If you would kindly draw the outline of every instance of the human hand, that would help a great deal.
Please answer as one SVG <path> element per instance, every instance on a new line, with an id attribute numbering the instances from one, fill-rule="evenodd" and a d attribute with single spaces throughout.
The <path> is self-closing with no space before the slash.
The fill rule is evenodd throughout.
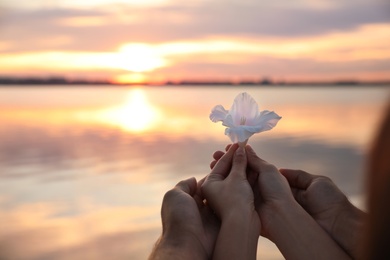
<path id="1" fill-rule="evenodd" d="M 229 149 L 219 160 L 206 179 L 202 187 L 202 191 L 207 202 L 220 218 L 222 223 L 221 228 L 214 251 L 214 259 L 256 259 L 257 243 L 260 231 L 260 221 L 257 213 L 255 209 L 253 192 L 250 184 L 247 179 L 246 172 L 247 161 L 244 148 L 240 147 L 235 143 Z"/>
<path id="2" fill-rule="evenodd" d="M 220 159 L 216 166 L 212 170 L 206 179 L 202 186 L 202 191 L 207 201 L 221 219 L 228 215 L 232 210 L 238 208 L 247 213 L 255 213 L 254 197 L 252 189 L 247 179 L 246 173 L 247 161 L 244 148 L 239 148 L 237 144 L 233 144 L 230 148 Z"/>
<path id="3" fill-rule="evenodd" d="M 275 207 L 280 204 L 280 207 L 284 207 L 281 204 L 296 204 L 287 181 L 279 172 L 277 168 L 258 157 L 250 145 L 246 145 L 247 162 L 248 160 L 246 172 L 248 181 L 253 189 L 255 203 L 255 207 L 261 220 L 261 234 L 269 239 L 268 223 L 272 221 Z M 210 167 L 212 170 L 226 153 L 222 151 L 216 151 L 213 155 L 214 160 L 210 163 Z M 228 151 L 232 145 L 228 144 L 224 150 Z M 265 173 L 260 176 L 260 172 Z"/>
<path id="4" fill-rule="evenodd" d="M 248 164 L 252 171 L 258 171 L 258 190 L 258 197 L 256 205 L 261 221 L 265 236 L 271 239 L 278 247 L 286 258 L 297 259 L 348 259 L 348 256 L 339 246 L 313 219 L 308 213 L 304 211 L 294 198 L 288 181 L 275 166 L 259 158 L 251 147 L 247 146 L 247 152 Z"/>
<path id="5" fill-rule="evenodd" d="M 262 235 L 268 238 L 275 243 L 286 258 L 293 259 L 347 259 L 348 257 L 345 253 L 299 204 L 295 200 L 287 180 L 279 171 L 275 166 L 259 158 L 249 144 L 246 148 L 248 164 L 248 172 L 254 176 L 258 176 L 257 181 L 257 185 L 254 185 L 255 203 L 261 221 Z M 214 160 L 210 166 L 214 168 L 223 152 L 217 151 L 214 155 Z"/>
<path id="6" fill-rule="evenodd" d="M 215 243 L 220 227 L 220 222 L 210 208 L 203 203 L 203 198 L 200 188 L 204 180 L 197 183 L 195 178 L 191 178 L 180 182 L 172 189 L 165 194 L 162 205 L 161 214 L 163 229 L 162 234 L 149 258 L 150 260 L 181 259 L 210 259 L 213 253 Z"/>
<path id="7" fill-rule="evenodd" d="M 253 189 L 257 184 L 258 172 L 254 171 L 247 165 L 246 170 L 246 177 L 248 181 L 252 188 Z M 213 153 L 213 161 L 211 161 L 210 165 L 210 169 L 212 170 L 220 159 L 221 159 L 221 157 L 225 155 L 225 152 L 220 150 L 219 150 Z M 225 147 L 225 151 L 227 152 L 232 145 L 233 144 L 229 144 Z"/>
<path id="8" fill-rule="evenodd" d="M 247 144 L 246 148 L 248 160 L 248 167 L 252 173 L 250 175 L 258 176 L 254 190 L 256 205 L 256 209 L 261 220 L 262 226 L 262 236 L 266 237 L 273 241 L 271 224 L 274 220 L 274 216 L 280 208 L 288 208 L 299 207 L 295 201 L 288 183 L 286 179 L 278 170 L 275 166 L 259 158 L 251 146 Z"/>
<path id="9" fill-rule="evenodd" d="M 358 257 L 358 239 L 362 230 L 364 214 L 361 210 L 355 207 L 333 182 L 329 177 L 313 175 L 300 170 L 282 169 L 279 171 L 285 176 L 289 183 L 295 198 L 300 205 L 308 212 L 325 231 L 332 236 L 347 253 L 354 258 Z"/>

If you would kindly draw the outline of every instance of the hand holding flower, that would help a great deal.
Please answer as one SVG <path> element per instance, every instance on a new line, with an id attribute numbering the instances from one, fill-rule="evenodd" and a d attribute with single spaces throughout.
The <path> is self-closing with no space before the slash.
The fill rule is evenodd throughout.
<path id="1" fill-rule="evenodd" d="M 349 259 L 348 255 L 341 249 L 337 243 L 333 240 L 295 200 L 288 182 L 275 166 L 259 158 L 253 149 L 248 145 L 246 147 L 247 163 L 247 176 L 257 176 L 256 183 L 253 188 L 256 209 L 259 215 L 261 222 L 261 229 L 262 235 L 268 238 L 275 243 L 286 259 Z M 215 160 L 209 166 L 214 169 L 225 155 L 222 151 L 216 151 L 213 156 Z"/>
<path id="2" fill-rule="evenodd" d="M 251 147 L 247 146 L 247 150 L 248 166 L 254 171 L 258 171 L 258 192 L 255 192 L 256 200 L 256 207 L 260 217 L 264 234 L 276 244 L 286 259 L 349 259 L 349 256 L 340 247 L 314 220 L 295 200 L 291 191 L 288 181 L 279 171 L 275 166 L 259 158 Z"/>
<path id="3" fill-rule="evenodd" d="M 244 148 L 240 147 L 235 143 L 220 159 L 202 185 L 202 192 L 208 203 L 211 207 L 221 219 L 221 229 L 218 236 L 214 252 L 214 259 L 255 259 L 256 255 L 257 243 L 260 231 L 260 221 L 255 209 L 253 192 L 246 176 L 246 172 L 247 160 Z"/>

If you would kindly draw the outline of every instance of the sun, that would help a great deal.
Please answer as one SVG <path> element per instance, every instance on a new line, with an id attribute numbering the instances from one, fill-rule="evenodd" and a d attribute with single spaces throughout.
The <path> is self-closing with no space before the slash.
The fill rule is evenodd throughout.
<path id="1" fill-rule="evenodd" d="M 143 132 L 152 128 L 156 124 L 160 117 L 160 113 L 158 109 L 151 105 L 147 99 L 145 94 L 143 90 L 139 89 L 132 89 L 129 93 L 125 102 L 121 105 L 117 107 L 111 108 L 101 112 L 99 117 L 103 121 L 108 124 L 117 126 L 127 131 L 134 132 Z"/>
<path id="2" fill-rule="evenodd" d="M 145 84 L 143 83 L 147 82 L 147 78 L 145 74 L 141 73 L 131 73 L 127 74 L 122 74 L 115 77 L 114 80 L 116 83 L 123 84 Z"/>
<path id="3" fill-rule="evenodd" d="M 136 43 L 134 44 L 127 44 L 122 46 L 119 51 L 119 57 L 117 61 L 117 66 L 125 70 L 138 73 L 151 71 L 157 68 L 166 66 L 167 64 L 166 60 L 162 56 L 158 54 L 157 50 L 153 47 L 147 44 Z"/>

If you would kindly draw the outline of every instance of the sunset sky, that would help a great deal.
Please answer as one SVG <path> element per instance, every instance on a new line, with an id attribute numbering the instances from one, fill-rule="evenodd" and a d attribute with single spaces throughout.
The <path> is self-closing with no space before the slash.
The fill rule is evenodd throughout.
<path id="1" fill-rule="evenodd" d="M 276 81 L 347 80 L 390 80 L 390 3 L 386 0 L 292 0 L 288 1 L 232 0 L 87 0 L 2 0 L 0 4 L 0 76 L 35 76 L 39 77 L 62 76 L 72 79 L 106 79 L 118 82 L 157 82 L 187 80 L 256 80 L 267 77 Z"/>

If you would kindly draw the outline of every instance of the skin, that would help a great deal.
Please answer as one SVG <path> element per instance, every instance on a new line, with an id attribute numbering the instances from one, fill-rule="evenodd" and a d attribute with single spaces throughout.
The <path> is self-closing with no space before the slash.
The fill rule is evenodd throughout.
<path id="1" fill-rule="evenodd" d="M 203 197 L 200 188 L 202 184 L 203 180 L 197 183 L 195 178 L 191 178 L 180 182 L 172 189 L 165 194 L 162 205 L 161 214 L 163 230 L 161 236 L 158 240 L 148 260 L 183 259 L 209 259 L 212 257 L 216 239 L 220 228 L 220 222 L 211 209 L 203 203 Z"/>
<path id="2" fill-rule="evenodd" d="M 289 184 L 287 180 L 278 170 L 275 166 L 259 158 L 251 147 L 247 145 L 246 150 L 248 165 L 246 172 L 247 176 L 258 176 L 256 183 L 253 190 L 255 199 L 255 206 L 261 221 L 262 235 L 267 237 L 277 245 L 279 249 L 286 259 L 351 259 L 339 246 L 296 201 L 293 195 Z M 216 161 L 221 153 L 219 152 L 214 154 Z M 215 167 L 218 163 L 211 162 L 211 166 Z"/>
<path id="3" fill-rule="evenodd" d="M 213 259 L 256 259 L 256 254 L 258 238 L 260 233 L 260 221 L 257 213 L 255 207 L 254 195 L 246 174 L 247 162 L 247 158 L 244 148 L 232 145 L 227 152 L 220 159 L 213 169 L 202 186 L 202 191 L 207 201 L 214 210 L 221 220 L 221 229 L 216 242 Z"/>
<path id="4" fill-rule="evenodd" d="M 363 223 L 366 214 L 352 204 L 348 199 L 328 177 L 313 175 L 300 170 L 282 169 L 280 171 L 287 179 L 293 192 L 295 199 L 332 238 L 353 258 L 358 258 L 358 239 L 361 235 L 361 230 L 363 230 Z"/>

